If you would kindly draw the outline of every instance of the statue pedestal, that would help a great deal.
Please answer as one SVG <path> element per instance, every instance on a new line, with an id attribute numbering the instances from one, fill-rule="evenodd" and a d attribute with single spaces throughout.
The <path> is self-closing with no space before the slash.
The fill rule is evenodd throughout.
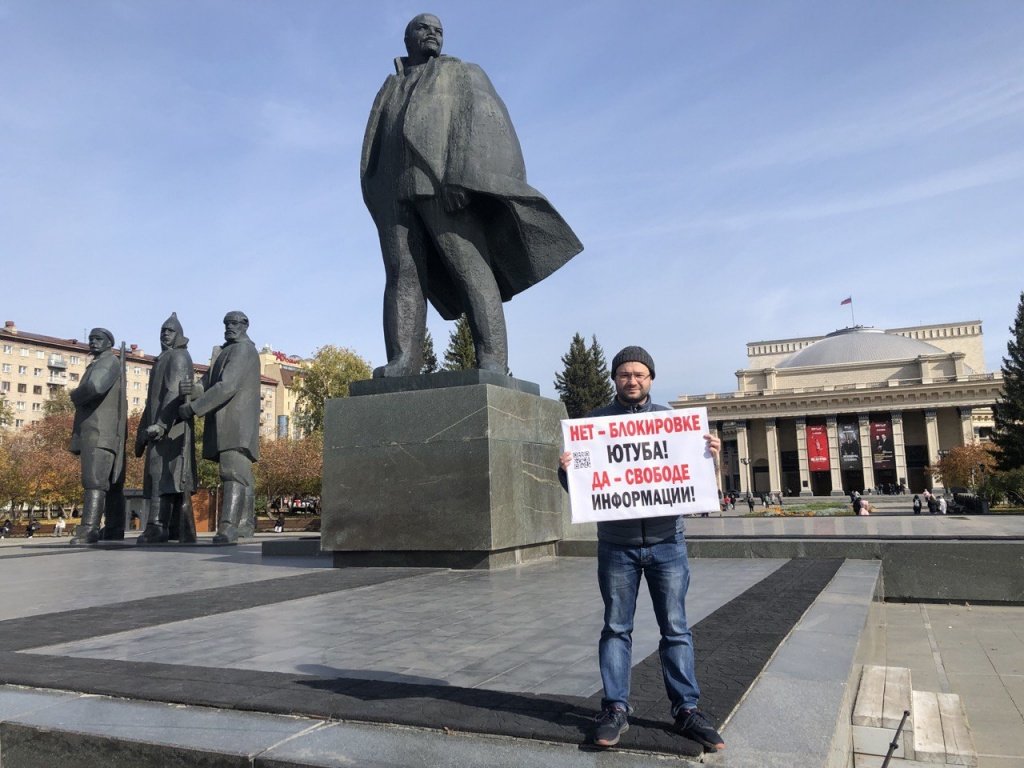
<path id="1" fill-rule="evenodd" d="M 325 415 L 321 550 L 333 552 L 334 566 L 425 566 L 467 569 L 503 567 L 531 559 L 554 555 L 556 542 L 560 539 L 568 499 L 556 477 L 561 443 L 560 419 L 567 417 L 562 403 L 506 386 L 472 383 L 466 385 L 362 395 L 328 401 Z"/>

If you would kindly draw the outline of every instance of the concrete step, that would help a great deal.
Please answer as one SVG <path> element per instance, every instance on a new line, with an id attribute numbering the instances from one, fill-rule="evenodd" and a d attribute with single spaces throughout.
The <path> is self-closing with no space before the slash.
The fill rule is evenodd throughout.
<path id="1" fill-rule="evenodd" d="M 914 691 L 913 706 L 918 725 L 914 739 L 915 754 L 922 762 L 969 766 L 977 766 L 977 755 L 959 696 L 955 694 Z"/>
<path id="2" fill-rule="evenodd" d="M 517 768 L 540 765 L 549 768 L 647 768 L 661 764 L 679 766 L 690 764 L 685 758 L 632 751 L 586 751 L 572 745 L 457 732 L 354 723 L 104 697 L 64 692 L 1 686 L 0 691 L 0 752 L 3 768 L 222 768 L 439 768 Z"/>
<path id="3" fill-rule="evenodd" d="M 977 755 L 959 696 L 955 694 L 913 691 L 910 670 L 905 668 L 864 665 L 851 721 L 856 766 L 875 768 L 879 757 L 886 755 L 893 741 L 897 745 L 889 765 L 907 768 L 942 765 L 977 766 Z M 910 713 L 897 739 L 896 733 L 905 710 Z"/>
<path id="4" fill-rule="evenodd" d="M 907 668 L 865 665 L 862 674 L 852 717 L 854 754 L 886 755 L 891 744 L 896 738 L 897 748 L 893 754 L 901 758 L 914 759 L 914 721 L 912 715 L 908 717 L 898 738 L 896 734 L 906 710 L 913 713 L 911 673 Z"/>
<path id="5" fill-rule="evenodd" d="M 769 766 L 795 766 L 799 768 L 849 766 L 852 762 L 851 720 L 861 667 L 857 659 L 878 641 L 874 634 L 881 622 L 872 615 L 872 606 L 877 606 L 880 586 L 880 565 L 876 562 L 847 560 L 794 628 L 720 731 L 728 747 L 721 755 L 704 756 L 708 763 L 736 768 L 765 768 Z M 786 728 L 779 728 L 777 719 L 765 713 L 785 713 Z"/>

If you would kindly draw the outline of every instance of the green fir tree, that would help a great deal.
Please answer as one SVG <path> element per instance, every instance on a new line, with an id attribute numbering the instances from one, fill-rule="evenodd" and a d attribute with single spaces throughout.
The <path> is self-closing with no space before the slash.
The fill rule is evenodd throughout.
<path id="1" fill-rule="evenodd" d="M 593 361 L 593 368 L 595 372 L 595 380 L 593 386 L 592 396 L 596 403 L 595 407 L 608 404 L 616 393 L 611 381 L 610 372 L 602 348 L 599 344 L 595 335 L 593 335 L 589 352 Z"/>
<path id="2" fill-rule="evenodd" d="M 420 373 L 425 374 L 436 373 L 439 369 L 439 363 L 435 351 L 431 333 L 427 330 L 425 336 L 423 350 L 423 364 Z"/>
<path id="3" fill-rule="evenodd" d="M 566 408 L 568 416 L 572 418 L 580 418 L 594 409 L 609 403 L 614 393 L 609 378 L 603 352 L 594 335 L 591 347 L 588 349 L 581 334 L 576 333 L 571 341 L 569 351 L 562 357 L 563 371 L 555 375 L 554 386 Z"/>
<path id="4" fill-rule="evenodd" d="M 998 468 L 1005 471 L 1024 467 L 1024 291 L 1022 291 L 1014 323 L 1009 329 L 1011 333 L 1007 354 L 1003 359 L 1001 368 L 1003 380 L 1002 394 L 994 407 L 995 427 L 993 442 L 999 447 L 998 460 Z"/>
<path id="5" fill-rule="evenodd" d="M 455 327 L 450 334 L 448 346 L 444 354 L 444 370 L 452 371 L 459 370 L 471 370 L 477 367 L 473 338 L 466 315 L 462 314 L 456 321 Z"/>

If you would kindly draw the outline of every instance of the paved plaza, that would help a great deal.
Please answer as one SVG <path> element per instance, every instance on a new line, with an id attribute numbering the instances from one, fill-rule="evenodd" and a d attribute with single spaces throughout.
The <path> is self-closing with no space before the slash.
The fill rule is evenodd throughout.
<path id="1" fill-rule="evenodd" d="M 5 765 L 110 751 L 104 740 L 164 749 L 153 764 L 169 764 L 166 749 L 182 751 L 184 765 L 335 766 L 361 764 L 404 766 L 476 765 L 633 766 L 706 759 L 672 730 L 657 659 L 657 632 L 648 598 L 642 589 L 634 642 L 634 717 L 621 749 L 601 753 L 585 747 L 589 721 L 601 700 L 596 648 L 602 614 L 592 557 L 560 557 L 499 571 L 381 568 L 331 569 L 328 557 L 265 557 L 259 545 L 137 548 L 127 544 L 73 549 L 57 538 L 0 541 L 0 573 L 6 598 L 0 605 L 0 730 Z M 807 720 L 806 731 L 828 731 L 827 717 L 814 719 L 835 697 L 843 663 L 849 664 L 866 619 L 874 567 L 867 561 L 693 558 L 688 610 L 697 648 L 703 705 L 720 723 L 729 748 L 709 760 L 729 766 L 792 764 L 794 754 L 822 746 L 773 729 L 761 712 L 792 703 L 774 699 L 782 690 L 796 694 L 809 711 L 787 713 L 788 722 Z M 984 768 L 1024 768 L 1024 607 L 886 604 L 881 607 L 882 632 L 871 647 L 860 650 L 864 661 L 911 667 L 916 689 L 955 692 L 963 697 Z M 850 536 L 850 526 L 901 527 L 900 519 L 789 521 L 708 518 L 687 523 L 690 536 L 740 535 L 757 527 L 832 525 L 836 536 Z M 940 523 L 963 527 L 963 535 L 979 535 L 987 520 L 920 520 L 919 536 Z M 46 754 L 38 753 L 40 729 L 76 733 Z M 238 756 L 243 762 L 189 762 L 197 754 Z M 1003 535 L 1016 536 L 1017 519 L 1006 519 Z"/>

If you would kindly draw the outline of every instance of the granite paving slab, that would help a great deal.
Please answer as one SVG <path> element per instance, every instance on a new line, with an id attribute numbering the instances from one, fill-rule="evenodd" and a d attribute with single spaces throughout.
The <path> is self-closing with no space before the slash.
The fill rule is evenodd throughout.
<path id="1" fill-rule="evenodd" d="M 585 741 L 601 695 L 514 690 L 537 684 L 525 667 L 531 638 L 542 638 L 547 628 L 541 623 L 505 642 L 501 629 L 544 596 L 556 579 L 538 578 L 540 574 L 593 579 L 593 561 L 559 567 L 542 563 L 493 574 L 458 574 L 410 569 L 333 569 L 206 590 L 28 617 L 0 621 L 0 682 L 162 702 L 370 723 L 393 724 L 581 744 Z M 225 641 L 202 624 L 226 624 L 243 614 L 325 600 L 338 602 L 334 612 L 311 612 L 310 623 L 325 632 L 343 620 L 345 602 L 410 590 L 397 601 L 412 610 L 431 595 L 457 595 L 467 617 L 493 606 L 498 629 L 492 635 L 476 637 L 483 674 L 506 678 L 506 690 L 450 684 L 421 657 L 400 673 L 382 666 L 384 679 L 361 679 L 358 654 L 349 668 L 308 659 L 308 667 L 286 671 L 202 664 L 221 651 Z M 784 637 L 836 571 L 840 561 L 793 560 L 785 563 L 737 561 L 732 570 L 745 573 L 743 586 L 729 585 L 733 595 L 694 624 L 703 707 L 717 720 L 731 711 Z M 657 654 L 649 650 L 633 669 L 636 710 L 624 747 L 678 755 L 699 755 L 700 747 L 671 732 Z M 144 632 L 172 626 L 178 640 L 192 639 L 190 663 L 79 656 L 55 653 L 53 644 L 105 643 L 118 633 Z M 247 662 L 275 653 L 264 646 L 268 637 L 280 648 L 282 616 L 270 615 L 252 625 L 267 635 L 229 633 L 231 647 L 249 654 Z M 425 628 L 398 622 L 376 640 L 398 632 L 405 651 L 412 653 Z M 118 639 L 96 655 L 117 653 Z M 717 561 L 713 566 L 728 574 L 731 561 Z M 295 653 L 307 656 L 310 649 L 300 644 Z M 577 692 L 583 677 L 571 678 Z M 497 658 L 514 652 L 518 645 L 522 655 Z M 637 624 L 654 624 L 649 615 Z M 440 633 L 447 621 L 434 626 Z M 454 591 L 448 577 L 459 583 Z"/>

